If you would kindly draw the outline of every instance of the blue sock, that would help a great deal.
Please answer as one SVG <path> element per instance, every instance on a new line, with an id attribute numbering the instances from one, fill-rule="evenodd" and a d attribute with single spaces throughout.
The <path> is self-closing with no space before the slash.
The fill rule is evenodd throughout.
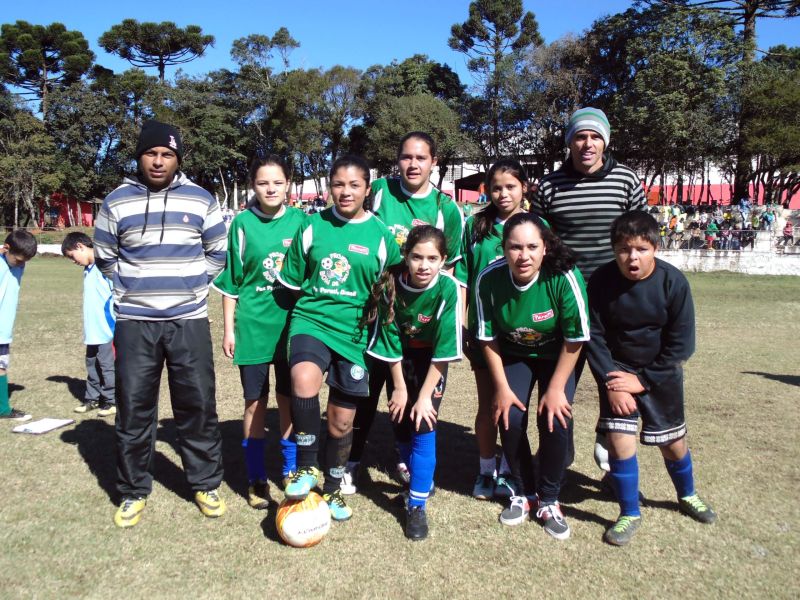
<path id="1" fill-rule="evenodd" d="M 436 431 L 425 433 L 414 433 L 409 467 L 411 473 L 409 503 L 409 507 L 424 507 L 432 486 L 436 460 Z"/>
<path id="2" fill-rule="evenodd" d="M 680 498 L 693 495 L 695 492 L 693 477 L 693 469 L 691 455 L 688 450 L 686 454 L 680 461 L 672 461 L 665 458 L 664 462 L 668 472 L 672 480 L 679 499 Z"/>
<path id="3" fill-rule="evenodd" d="M 618 501 L 620 505 L 621 516 L 640 516 L 638 479 L 639 473 L 637 456 L 635 455 L 630 458 L 624 460 L 609 458 L 610 472 L 610 476 L 615 488 Z"/>
<path id="4" fill-rule="evenodd" d="M 245 449 L 245 459 L 248 475 L 248 479 L 251 483 L 266 480 L 266 473 L 264 452 L 265 446 L 265 440 L 262 438 L 244 438 L 241 446 Z"/>
<path id="5" fill-rule="evenodd" d="M 408 467 L 410 467 L 410 463 L 412 451 L 412 442 L 397 442 L 396 446 L 400 460 Z"/>
<path id="6" fill-rule="evenodd" d="M 286 476 L 291 472 L 297 472 L 297 446 L 294 438 L 294 434 L 291 434 L 288 439 L 280 439 L 282 458 L 283 456 L 282 476 Z"/>

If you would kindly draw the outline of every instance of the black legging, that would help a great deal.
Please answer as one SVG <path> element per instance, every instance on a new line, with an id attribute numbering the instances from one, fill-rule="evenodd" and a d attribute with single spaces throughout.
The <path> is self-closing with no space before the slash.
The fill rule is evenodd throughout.
<path id="1" fill-rule="evenodd" d="M 546 390 L 555 369 L 556 362 L 551 360 L 513 358 L 504 362 L 505 375 L 511 389 L 517 397 L 529 410 L 523 411 L 513 405 L 509 412 L 509 430 L 504 429 L 502 421 L 499 426 L 503 451 L 508 461 L 517 494 L 529 494 L 535 490 L 541 501 L 548 503 L 558 500 L 561 484 L 570 456 L 573 420 L 569 418 L 567 428 L 562 427 L 557 418 L 553 418 L 553 432 L 548 431 L 546 410 L 537 419 L 537 428 L 539 433 L 538 470 L 538 481 L 534 480 L 533 463 L 527 433 L 528 417 L 531 410 L 536 411 L 537 405 L 529 406 L 534 384 L 538 384 L 537 393 L 539 400 Z M 573 372 L 567 382 L 565 392 L 568 402 L 573 403 L 575 391 L 575 377 Z"/>

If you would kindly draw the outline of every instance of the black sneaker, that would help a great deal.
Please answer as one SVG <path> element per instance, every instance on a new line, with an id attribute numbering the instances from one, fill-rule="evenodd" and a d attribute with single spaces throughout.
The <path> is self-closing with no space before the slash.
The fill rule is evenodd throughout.
<path id="1" fill-rule="evenodd" d="M 537 508 L 536 517 L 542 522 L 544 531 L 556 539 L 565 540 L 569 538 L 570 534 L 570 529 L 564 517 L 558 502 L 544 503 L 537 501 Z"/>
<path id="2" fill-rule="evenodd" d="M 4 419 L 19 422 L 25 422 L 31 420 L 32 416 L 29 414 L 14 408 L 11 408 L 9 413 L 0 415 L 0 419 Z"/>
<path id="3" fill-rule="evenodd" d="M 415 541 L 424 540 L 428 535 L 429 530 L 427 520 L 427 515 L 424 507 L 411 507 L 406 512 L 405 536 L 409 539 Z"/>

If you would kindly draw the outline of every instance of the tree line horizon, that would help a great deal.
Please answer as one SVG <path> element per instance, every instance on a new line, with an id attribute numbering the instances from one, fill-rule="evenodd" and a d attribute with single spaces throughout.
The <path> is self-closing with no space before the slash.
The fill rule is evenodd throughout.
<path id="1" fill-rule="evenodd" d="M 437 140 L 441 182 L 448 168 L 462 160 L 487 166 L 500 156 L 513 156 L 529 166 L 531 178 L 539 178 L 564 159 L 564 129 L 570 114 L 582 105 L 605 110 L 612 125 L 611 149 L 615 157 L 638 171 L 648 186 L 676 177 L 681 202 L 684 182 L 706 183 L 713 166 L 730 182 L 735 200 L 747 194 L 750 184 L 763 185 L 765 200 L 776 201 L 800 191 L 800 47 L 778 46 L 757 52 L 756 25 L 763 18 L 796 18 L 800 0 L 638 0 L 624 12 L 599 19 L 580 35 L 566 35 L 548 44 L 541 37 L 535 15 L 523 9 L 522 0 L 474 0 L 463 22 L 453 24 L 447 45 L 464 55 L 475 83 L 468 88 L 450 67 L 421 54 L 362 70 L 338 65 L 328 68 L 291 68 L 291 52 L 302 44 L 283 26 L 271 34 L 253 34 L 234 40 L 230 51 L 234 66 L 189 77 L 180 71 L 169 81 L 165 68 L 200 59 L 216 39 L 198 26 L 124 20 L 101 35 L 98 45 L 132 64 L 119 74 L 97 63 L 84 35 L 59 23 L 40 25 L 19 21 L 0 26 L 0 204 L 5 224 L 35 214 L 36 201 L 57 191 L 76 198 L 102 198 L 134 169 L 132 157 L 140 124 L 153 117 L 179 127 L 187 147 L 181 169 L 210 192 L 226 197 L 235 182 L 244 183 L 250 159 L 268 153 L 283 155 L 292 165 L 294 182 L 325 179 L 330 164 L 345 151 L 364 155 L 382 175 L 392 172 L 397 142 L 407 131 L 424 130 Z"/>

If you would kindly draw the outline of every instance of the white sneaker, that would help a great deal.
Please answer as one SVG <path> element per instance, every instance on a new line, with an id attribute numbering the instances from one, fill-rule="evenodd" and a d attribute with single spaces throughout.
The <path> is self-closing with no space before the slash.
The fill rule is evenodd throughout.
<path id="1" fill-rule="evenodd" d="M 411 477 L 410 472 L 406 464 L 402 462 L 398 462 L 396 466 L 396 471 L 395 475 L 398 481 L 403 485 L 408 486 L 410 483 L 410 479 Z"/>
<path id="2" fill-rule="evenodd" d="M 341 493 L 344 495 L 353 495 L 357 493 L 357 487 L 356 483 L 358 475 L 359 463 L 348 463 L 345 469 L 340 486 Z"/>

